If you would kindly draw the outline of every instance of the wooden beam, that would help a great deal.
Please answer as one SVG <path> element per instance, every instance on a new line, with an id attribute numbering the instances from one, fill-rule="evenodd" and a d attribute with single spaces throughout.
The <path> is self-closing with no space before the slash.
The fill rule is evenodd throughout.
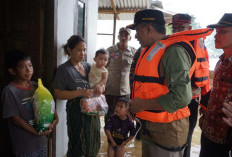
<path id="1" fill-rule="evenodd" d="M 97 35 L 112 35 L 114 34 L 106 33 L 97 33 Z"/>
<path id="2" fill-rule="evenodd" d="M 119 20 L 118 12 L 117 12 L 114 2 L 114 0 L 110 0 L 111 2 L 112 7 L 114 12 L 114 15 L 116 15 L 116 18 Z"/>
<path id="3" fill-rule="evenodd" d="M 122 9 L 118 9 L 117 11 L 118 15 L 120 13 L 135 13 L 141 10 L 142 9 L 134 9 L 128 10 Z M 114 14 L 114 11 L 110 9 L 99 9 L 98 12 L 100 14 Z"/>
<path id="4" fill-rule="evenodd" d="M 116 27 L 116 22 L 117 22 L 116 18 L 117 14 L 114 14 L 114 20 L 113 33 L 113 45 L 115 45 L 115 41 Z"/>

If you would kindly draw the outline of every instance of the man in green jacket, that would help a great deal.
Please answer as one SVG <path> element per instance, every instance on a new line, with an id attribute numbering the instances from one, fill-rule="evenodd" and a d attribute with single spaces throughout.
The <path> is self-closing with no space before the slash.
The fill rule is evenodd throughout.
<path id="1" fill-rule="evenodd" d="M 165 52 L 160 62 L 157 70 L 159 73 L 160 78 L 165 78 L 165 83 L 169 91 L 168 93 L 157 98 L 145 99 L 134 97 L 130 104 L 130 110 L 132 113 L 136 113 L 149 110 L 160 113 L 166 111 L 169 113 L 174 113 L 179 110 L 186 107 L 189 103 L 192 97 L 191 85 L 191 81 L 189 77 L 192 61 L 188 51 L 192 50 L 186 43 L 184 47 L 177 44 L 175 44 L 165 49 Z M 183 157 L 183 149 L 186 143 L 189 125 L 189 120 L 187 116 L 180 119 L 165 123 L 158 123 L 147 120 L 142 120 L 143 126 L 141 137 L 142 143 L 142 157 L 150 157 L 154 156 L 159 157 Z M 166 34 L 164 17 L 162 12 L 157 10 L 147 9 L 135 13 L 134 24 L 127 26 L 128 28 L 136 30 L 136 37 L 143 48 L 148 49 L 158 41 L 166 38 Z M 136 93 L 138 89 L 134 88 L 131 91 Z M 141 64 L 137 63 L 138 67 L 142 66 Z M 156 50 L 153 50 L 155 56 Z M 146 94 L 145 90 L 143 94 Z"/>

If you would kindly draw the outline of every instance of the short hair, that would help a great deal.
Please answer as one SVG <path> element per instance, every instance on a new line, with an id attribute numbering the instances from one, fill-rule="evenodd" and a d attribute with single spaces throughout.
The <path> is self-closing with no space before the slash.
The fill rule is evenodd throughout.
<path id="1" fill-rule="evenodd" d="M 166 30 L 165 25 L 162 25 L 154 23 L 141 23 L 142 27 L 146 26 L 148 24 L 152 26 L 157 32 L 165 35 L 166 34 Z"/>
<path id="2" fill-rule="evenodd" d="M 5 55 L 4 60 L 6 69 L 12 68 L 12 69 L 16 70 L 16 68 L 18 64 L 20 61 L 29 60 L 31 59 L 29 55 L 28 55 L 24 52 L 20 50 L 10 50 L 12 51 L 8 51 Z"/>
<path id="3" fill-rule="evenodd" d="M 97 50 L 95 54 L 95 58 L 96 57 L 100 54 L 107 54 L 106 50 L 103 48 L 98 50 Z"/>
<path id="4" fill-rule="evenodd" d="M 121 97 L 116 101 L 119 102 L 124 102 L 127 108 L 129 107 L 129 98 L 125 97 Z"/>
<path id="5" fill-rule="evenodd" d="M 63 47 L 66 55 L 69 55 L 67 48 L 70 48 L 72 51 L 73 47 L 74 49 L 75 47 L 78 43 L 83 42 L 85 43 L 85 40 L 80 36 L 76 35 L 72 35 L 67 41 L 67 42 Z"/>

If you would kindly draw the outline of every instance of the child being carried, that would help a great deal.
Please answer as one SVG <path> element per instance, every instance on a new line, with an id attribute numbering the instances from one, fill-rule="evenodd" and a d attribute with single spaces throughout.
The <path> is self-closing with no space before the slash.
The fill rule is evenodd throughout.
<path id="1" fill-rule="evenodd" d="M 106 49 L 101 49 L 97 51 L 96 51 L 94 60 L 95 62 L 91 67 L 91 69 L 89 75 L 89 83 L 91 88 L 96 89 L 102 93 L 105 91 L 105 86 L 108 76 L 108 72 L 106 68 L 104 67 L 107 65 L 108 61 L 108 56 L 105 50 Z M 82 98 L 81 103 L 81 108 L 82 112 L 91 115 L 104 115 L 107 113 L 108 107 L 107 102 L 106 104 L 105 96 L 101 94 L 102 95 L 95 95 L 94 97 L 90 98 Z"/>

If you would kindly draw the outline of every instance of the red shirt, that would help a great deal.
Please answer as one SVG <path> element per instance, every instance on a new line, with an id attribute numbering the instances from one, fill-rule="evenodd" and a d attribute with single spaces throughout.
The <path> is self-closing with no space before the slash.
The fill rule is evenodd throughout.
<path id="1" fill-rule="evenodd" d="M 229 137 L 230 135 L 231 137 L 232 132 L 229 126 L 224 122 L 222 118 L 227 116 L 222 112 L 223 102 L 227 100 L 228 100 L 232 101 L 232 55 L 229 59 L 224 59 L 224 54 L 220 56 L 220 59 L 217 64 L 215 68 L 215 74 L 213 82 L 213 87 L 211 90 L 210 96 L 207 108 L 207 110 L 204 115 L 200 118 L 200 126 L 205 136 L 213 142 L 221 144 L 227 144 L 232 141 Z"/>

